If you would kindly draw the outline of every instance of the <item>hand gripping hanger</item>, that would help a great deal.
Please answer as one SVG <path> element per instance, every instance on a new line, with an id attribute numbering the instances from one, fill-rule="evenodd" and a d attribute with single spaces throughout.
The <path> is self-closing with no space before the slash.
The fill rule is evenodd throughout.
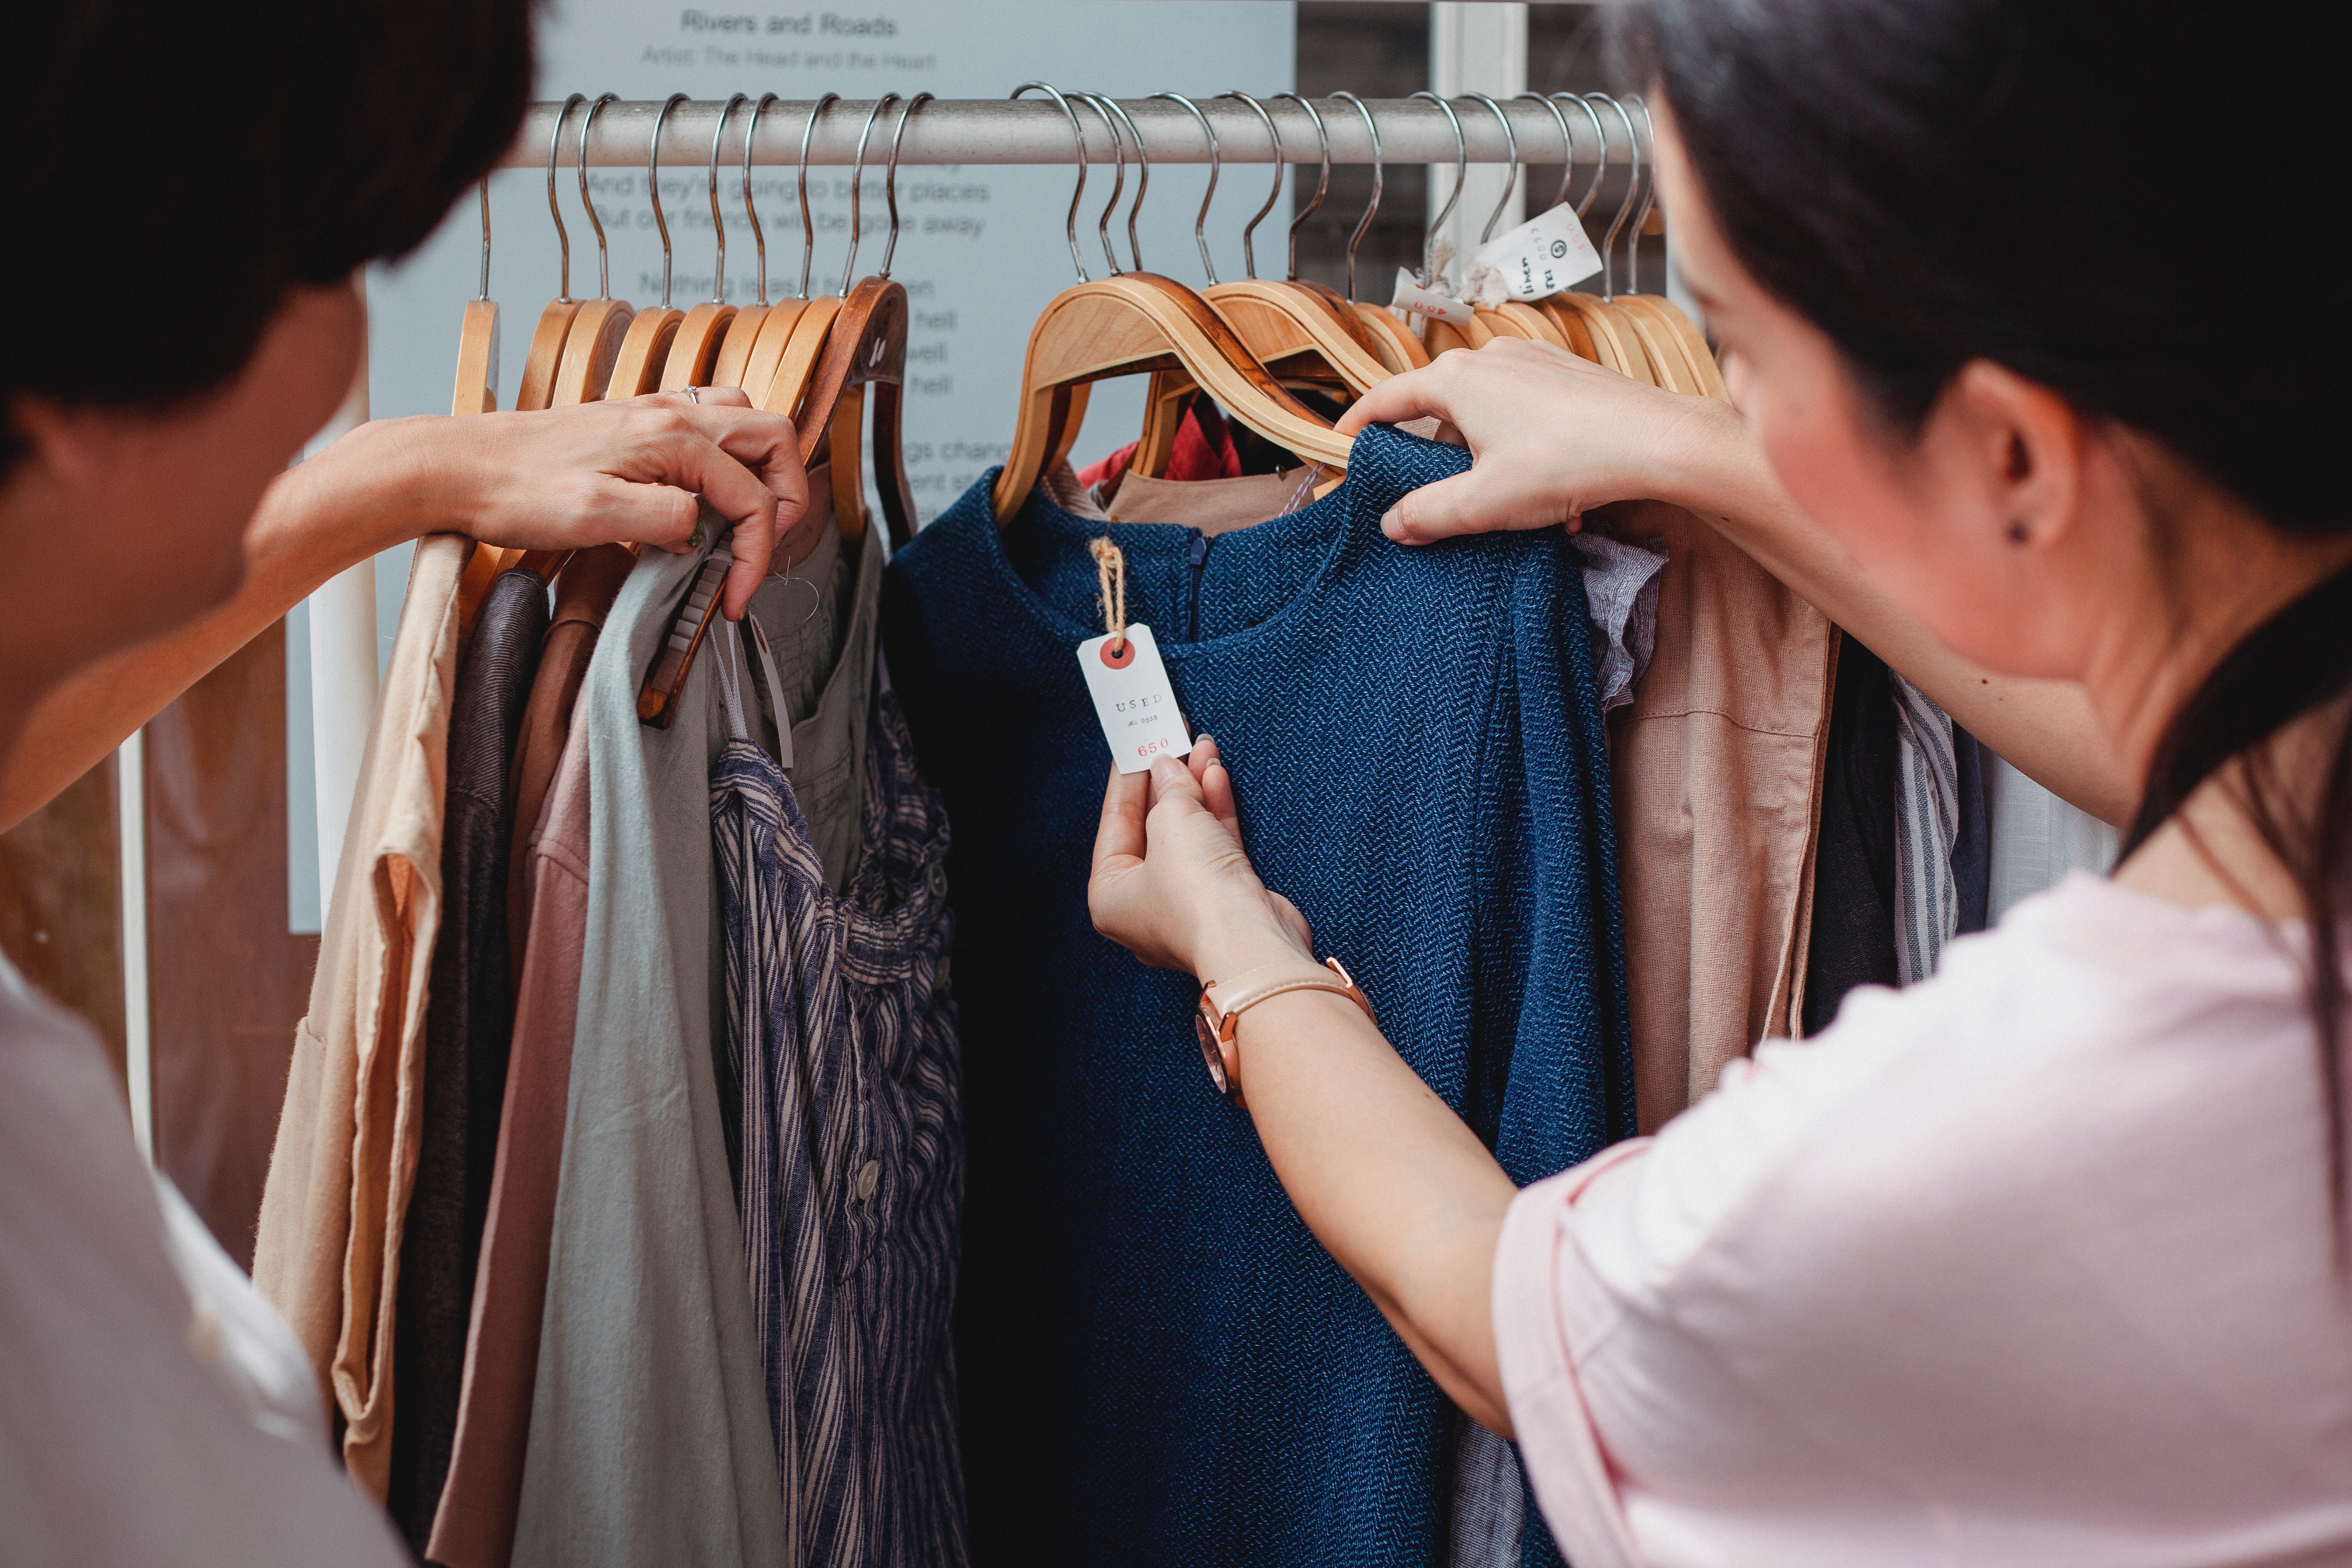
<path id="1" fill-rule="evenodd" d="M 740 308 L 726 332 L 709 374 L 709 384 L 742 387 L 749 361 L 770 310 L 764 229 L 757 212 L 752 191 L 752 153 L 760 118 L 770 102 L 780 101 L 778 95 L 768 91 L 754 103 L 745 134 L 741 184 L 742 200 L 755 239 L 757 273 L 755 303 Z"/>
<path id="2" fill-rule="evenodd" d="M 1359 322 L 1367 329 L 1381 364 L 1392 374 L 1427 365 L 1430 360 L 1425 346 L 1391 310 L 1356 300 L 1356 258 L 1358 247 L 1376 216 L 1384 188 L 1384 166 L 1377 124 L 1369 108 L 1352 92 L 1340 91 L 1329 95 L 1334 100 L 1343 100 L 1354 107 L 1364 122 L 1371 150 L 1372 187 L 1368 205 L 1351 233 L 1347 251 L 1347 300 Z"/>
<path id="3" fill-rule="evenodd" d="M 888 277 L 898 226 L 894 186 L 898 150 L 908 117 L 933 95 L 923 93 L 905 104 L 894 136 L 885 185 L 892 227 L 880 275 L 858 281 L 836 305 L 822 356 L 796 424 L 803 466 L 811 465 L 820 445 L 828 447 L 835 520 L 848 541 L 861 537 L 868 521 L 863 504 L 862 420 L 866 386 L 874 387 L 874 464 L 889 538 L 902 542 L 913 533 L 915 509 L 901 451 L 902 389 L 908 315 L 905 289 Z M 704 563 L 640 692 L 638 710 L 641 723 L 667 729 L 717 610 L 730 558 L 723 545 Z M 854 268 L 856 218 L 845 277 Z M 788 552 L 793 542 L 789 535 L 777 548 Z"/>
<path id="4" fill-rule="evenodd" d="M 688 100 L 688 94 L 672 93 L 657 112 L 650 133 L 647 169 L 647 191 L 663 252 L 661 305 L 636 312 L 625 336 L 605 395 L 609 398 L 631 397 L 656 390 L 673 342 L 685 315 L 670 306 L 673 253 L 659 188 L 658 156 L 663 126 L 676 105 Z"/>
<path id="5" fill-rule="evenodd" d="M 749 94 L 734 93 L 722 106 L 713 135 L 709 163 L 708 190 L 716 245 L 713 292 L 711 299 L 690 309 L 678 325 L 659 379 L 658 389 L 667 393 L 706 384 L 729 328 L 738 311 L 725 301 L 726 231 L 719 197 L 719 162 L 726 123 L 738 105 L 750 101 Z M 746 153 L 750 147 L 750 132 L 746 132 Z"/>
<path id="6" fill-rule="evenodd" d="M 1304 458 L 1336 469 L 1343 468 L 1350 443 L 1281 388 L 1202 299 L 1174 280 L 1141 271 L 1088 281 L 1076 239 L 1076 219 L 1087 170 L 1083 128 L 1066 97 L 1041 81 L 1024 84 L 1013 96 L 1041 89 L 1062 109 L 1078 145 L 1079 179 L 1065 226 L 1079 281 L 1049 301 L 1031 333 L 1024 371 L 1022 396 L 1011 453 L 992 493 L 998 521 L 1010 521 L 1046 469 L 1066 458 L 1078 431 L 1091 382 L 1120 374 L 1179 369 L 1249 428 Z"/>
<path id="7" fill-rule="evenodd" d="M 582 303 L 567 331 L 550 400 L 550 406 L 567 406 L 600 399 L 609 384 L 621 344 L 635 313 L 630 306 L 611 297 L 609 289 L 609 255 L 605 232 L 594 207 L 586 173 L 586 146 L 595 118 L 605 104 L 618 100 L 610 92 L 600 95 L 591 105 L 583 122 L 578 143 L 577 175 L 581 197 L 597 237 L 599 266 L 599 296 Z"/>
<path id="8" fill-rule="evenodd" d="M 1270 140 L 1276 177 L 1268 197 L 1243 231 L 1247 280 L 1219 284 L 1213 281 L 1202 294 L 1263 364 L 1285 382 L 1308 384 L 1320 391 L 1360 395 L 1388 374 L 1378 357 L 1356 334 L 1353 313 L 1338 309 L 1308 289 L 1291 283 L 1256 279 L 1250 232 L 1274 209 L 1286 172 L 1278 130 L 1263 106 L 1246 94 L 1232 92 L 1221 96 L 1240 100 L 1258 117 Z M 1213 170 L 1217 150 L 1212 139 Z"/>
<path id="9" fill-rule="evenodd" d="M 548 408 L 566 336 L 581 303 L 569 295 L 569 237 L 560 212 L 556 184 L 557 162 L 563 129 L 572 109 L 586 101 L 584 95 L 575 92 L 567 97 L 556 116 L 550 141 L 547 176 L 547 198 L 560 244 L 560 284 L 558 296 L 544 308 L 533 332 L 514 406 L 520 411 Z"/>
<path id="10" fill-rule="evenodd" d="M 769 312 L 744 370 L 742 386 L 755 406 L 771 407 L 769 394 L 797 333 L 806 325 L 815 334 L 814 345 L 803 345 L 803 363 L 812 363 L 839 301 L 830 299 L 811 300 L 809 294 L 814 240 L 814 219 L 807 191 L 807 158 L 815 128 L 824 111 L 841 98 L 829 91 L 814 103 L 803 129 L 797 178 L 797 190 L 804 233 L 803 255 L 797 296 L 778 303 Z M 774 410 L 790 415 L 790 406 Z M 805 321 L 814 311 L 815 321 Z"/>

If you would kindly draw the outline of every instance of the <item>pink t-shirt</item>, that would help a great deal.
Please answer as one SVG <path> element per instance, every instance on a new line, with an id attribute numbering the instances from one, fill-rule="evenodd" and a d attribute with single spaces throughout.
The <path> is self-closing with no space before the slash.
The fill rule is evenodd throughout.
<path id="1" fill-rule="evenodd" d="M 1495 1262 L 1494 1316 L 1507 1398 L 1536 1493 L 1568 1559 L 1580 1568 L 1633 1564 L 1814 1568 L 1915 1564 L 2132 1568 L 2352 1563 L 2352 1281 L 2334 1270 L 2323 1092 L 2292 939 L 2233 910 L 2189 911 L 2080 874 L 2012 910 L 1996 931 L 1952 943 L 1936 977 L 1899 994 L 1866 987 L 1815 1040 L 1769 1043 L 1654 1139 L 1633 1141 L 1521 1194 L 1509 1211 Z"/>

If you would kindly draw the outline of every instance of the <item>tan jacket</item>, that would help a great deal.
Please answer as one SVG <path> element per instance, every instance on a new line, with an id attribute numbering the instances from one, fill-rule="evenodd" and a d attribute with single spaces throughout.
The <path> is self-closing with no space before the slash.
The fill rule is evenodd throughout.
<path id="1" fill-rule="evenodd" d="M 457 583 L 472 542 L 456 535 L 430 535 L 415 547 L 408 591 L 346 836 L 307 1015 L 299 1026 L 261 1212 L 253 1268 L 256 1285 L 294 1329 L 343 1424 L 342 1452 L 350 1474 L 380 1500 L 389 1475 L 394 1303 L 403 1226 L 417 1158 L 425 990 L 441 909 L 441 839 L 447 734 L 458 643 Z"/>
<path id="2" fill-rule="evenodd" d="M 1836 635 L 1828 620 L 1695 514 L 1659 501 L 1616 504 L 1587 520 L 1624 542 L 1664 541 L 1654 652 L 1630 706 L 1613 715 L 1612 753 L 1640 1128 L 1650 1132 L 1714 1088 L 1723 1066 L 1767 1037 L 1798 1033 L 1811 910 L 1812 847 L 1824 763 Z"/>

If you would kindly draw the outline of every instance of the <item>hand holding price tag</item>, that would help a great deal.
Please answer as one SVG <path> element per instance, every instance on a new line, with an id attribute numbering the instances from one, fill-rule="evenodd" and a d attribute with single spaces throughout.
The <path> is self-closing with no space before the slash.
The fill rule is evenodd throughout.
<path id="1" fill-rule="evenodd" d="M 1107 740 L 1120 773 L 1144 772 L 1157 755 L 1188 755 L 1192 742 L 1171 687 L 1149 625 L 1132 624 L 1117 636 L 1107 634 L 1078 645 L 1077 657 Z"/>
<path id="2" fill-rule="evenodd" d="M 1603 269 L 1573 207 L 1562 203 L 1480 247 L 1474 259 L 1476 267 L 1494 269 L 1513 299 L 1532 300 L 1560 292 Z"/>

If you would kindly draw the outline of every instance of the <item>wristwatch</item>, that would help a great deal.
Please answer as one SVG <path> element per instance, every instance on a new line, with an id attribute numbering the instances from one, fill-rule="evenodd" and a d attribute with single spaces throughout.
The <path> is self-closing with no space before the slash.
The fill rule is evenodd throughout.
<path id="1" fill-rule="evenodd" d="M 1377 1023 L 1371 1005 L 1337 958 L 1327 958 L 1322 967 L 1311 967 L 1299 961 L 1277 961 L 1205 985 L 1200 994 L 1195 1019 L 1196 1032 L 1208 1072 L 1217 1091 L 1244 1108 L 1235 1032 L 1240 1015 L 1250 1006 L 1277 994 L 1302 990 L 1323 990 L 1344 995 L 1362 1009 L 1368 1020 Z"/>

